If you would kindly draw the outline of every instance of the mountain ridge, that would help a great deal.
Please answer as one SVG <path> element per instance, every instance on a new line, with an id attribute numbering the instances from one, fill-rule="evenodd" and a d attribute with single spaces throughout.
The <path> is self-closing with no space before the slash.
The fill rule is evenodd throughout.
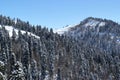
<path id="1" fill-rule="evenodd" d="M 56 33 L 51 29 L 50 30 L 47 28 L 43 27 L 43 29 L 40 25 L 34 26 L 28 23 L 30 22 L 25 22 L 19 19 L 18 18 L 15 22 L 14 20 L 4 16 L 0 16 L 0 26 L 1 24 L 0 31 L 0 80 L 119 80 L 120 78 L 120 51 L 119 53 L 120 45 L 120 29 L 119 25 L 118 25 L 113 22 L 109 21 L 104 24 L 94 20 L 90 20 L 86 21 L 81 24 L 76 26 L 75 28 L 71 28 L 71 26 L 65 30 L 70 29 L 63 34 L 65 35 L 60 35 Z M 85 23 L 87 24 L 82 24 Z"/>
<path id="2" fill-rule="evenodd" d="M 69 30 L 67 30 L 65 29 L 65 32 L 68 31 L 72 28 L 73 30 L 75 27 L 79 27 L 84 25 L 84 27 L 87 27 L 87 26 L 93 26 L 93 27 L 96 26 L 97 24 L 99 24 L 99 26 L 104 26 L 105 24 L 104 22 L 106 22 L 108 25 L 109 23 L 115 24 L 114 25 L 120 25 L 117 23 L 111 20 L 108 20 L 108 19 L 102 19 L 102 18 L 94 18 L 94 17 L 89 17 L 85 19 L 79 23 L 80 24 L 70 25 L 70 28 L 68 24 L 68 27 L 63 27 L 62 30 L 61 29 L 58 29 L 59 30 L 53 31 L 59 34 L 59 31 L 63 32 L 61 34 L 64 34 L 64 28 L 68 28 Z M 91 20 L 91 23 L 89 23 L 87 24 L 87 22 L 89 22 Z M 96 24 L 95 24 L 95 21 L 96 21 Z M 103 22 L 100 24 L 100 22 Z M 109 23 L 108 22 L 109 22 Z M 86 24 L 86 25 L 85 25 Z M 62 31 L 63 30 L 63 31 Z"/>

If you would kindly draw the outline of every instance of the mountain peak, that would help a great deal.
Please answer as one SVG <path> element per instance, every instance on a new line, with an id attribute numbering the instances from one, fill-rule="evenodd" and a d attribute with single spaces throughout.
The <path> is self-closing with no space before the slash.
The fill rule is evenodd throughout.
<path id="1" fill-rule="evenodd" d="M 88 27 L 86 26 L 89 26 L 94 27 L 98 25 L 99 26 L 104 26 L 105 24 L 105 22 L 101 19 L 102 20 L 93 18 L 89 18 L 85 21 L 84 26 Z"/>
<path id="2" fill-rule="evenodd" d="M 72 25 L 67 25 L 67 26 L 60 29 L 54 31 L 54 32 L 59 34 L 63 34 L 67 32 L 77 30 L 79 28 L 83 28 L 81 27 L 88 28 L 89 27 L 91 29 L 95 28 L 97 26 L 105 26 L 106 23 L 105 22 L 103 19 L 91 17 L 89 17 L 85 19 L 78 24 Z"/>
<path id="3" fill-rule="evenodd" d="M 83 21 L 81 21 L 80 25 L 84 25 L 87 24 L 86 26 L 94 26 L 100 23 L 100 22 L 105 22 L 106 21 L 100 18 L 89 17 L 83 20 Z M 88 25 L 89 24 L 89 25 Z"/>
<path id="4" fill-rule="evenodd" d="M 91 20 L 102 21 L 103 21 L 105 20 L 101 18 L 89 17 L 87 18 L 82 21 Z"/>

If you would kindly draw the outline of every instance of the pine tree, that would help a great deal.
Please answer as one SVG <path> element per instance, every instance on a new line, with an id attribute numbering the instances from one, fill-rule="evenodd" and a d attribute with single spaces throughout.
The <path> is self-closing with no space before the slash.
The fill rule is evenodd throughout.
<path id="1" fill-rule="evenodd" d="M 12 40 L 15 41 L 17 36 L 17 35 L 14 29 L 13 28 L 12 36 Z"/>

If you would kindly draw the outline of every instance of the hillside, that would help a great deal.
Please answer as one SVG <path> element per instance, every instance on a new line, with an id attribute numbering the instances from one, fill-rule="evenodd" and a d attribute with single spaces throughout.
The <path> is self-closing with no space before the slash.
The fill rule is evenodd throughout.
<path id="1" fill-rule="evenodd" d="M 12 19 L 9 17 L 4 16 L 0 15 L 0 80 L 119 80 L 120 78 L 120 51 L 119 53 L 120 45 L 120 25 L 110 20 L 89 17 L 78 24 L 73 26 L 69 26 L 65 28 L 63 28 L 59 30 L 53 31 L 51 28 L 50 30 L 44 27 L 43 28 L 39 25 L 35 26 L 28 23 L 30 22 L 25 22 L 19 19 Z"/>

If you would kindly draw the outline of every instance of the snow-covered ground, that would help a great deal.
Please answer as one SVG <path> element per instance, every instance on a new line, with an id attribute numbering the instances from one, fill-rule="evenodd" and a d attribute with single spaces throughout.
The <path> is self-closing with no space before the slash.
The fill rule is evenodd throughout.
<path id="1" fill-rule="evenodd" d="M 97 32 L 101 35 L 101 36 L 105 34 L 105 33 L 100 32 L 100 34 L 99 32 L 99 28 L 105 26 L 106 23 L 105 22 L 92 19 L 89 19 L 86 23 L 81 26 L 82 27 L 86 28 L 84 29 L 85 30 L 81 32 L 84 33 L 87 27 L 89 27 L 89 29 L 95 29 L 96 26 L 99 26 L 97 28 Z M 69 35 L 71 35 L 75 37 L 75 36 L 79 36 L 81 33 L 80 31 L 77 35 L 76 33 L 75 35 L 76 31 L 77 33 L 80 28 L 78 26 L 75 30 L 71 31 L 70 31 L 72 27 L 73 29 L 76 25 L 80 25 L 78 24 L 75 25 L 70 25 L 60 29 L 56 30 L 54 30 L 54 33 L 57 33 L 61 35 L 65 33 L 65 35 L 67 31 L 68 32 L 69 30 Z M 110 37 L 112 41 L 116 36 L 116 43 L 120 44 L 120 37 L 113 35 L 115 34 L 110 33 Z"/>
<path id="2" fill-rule="evenodd" d="M 4 62 L 0 61 L 0 66 L 3 66 L 1 67 L 5 66 Z"/>
<path id="3" fill-rule="evenodd" d="M 86 27 L 88 26 L 95 27 L 98 23 L 99 25 L 99 21 L 94 20 L 90 19 L 85 25 Z"/>
<path id="4" fill-rule="evenodd" d="M 57 33 L 61 35 L 62 34 L 63 34 L 68 31 L 73 27 L 77 25 L 77 24 L 73 25 L 69 25 L 65 27 L 55 30 L 54 29 L 54 33 Z"/>
<path id="5" fill-rule="evenodd" d="M 12 37 L 13 28 L 16 33 L 16 35 L 18 35 L 18 31 L 20 30 L 14 28 L 13 26 L 4 26 L 7 31 L 9 32 L 9 36 Z M 28 35 L 32 36 L 39 39 L 40 37 L 30 32 L 27 32 L 28 33 Z M 25 32 L 27 31 L 22 30 L 21 29 L 21 33 L 23 34 L 27 33 Z M 0 29 L 2 27 L 0 24 Z"/>
<path id="6" fill-rule="evenodd" d="M 101 27 L 105 25 L 105 22 L 101 22 L 93 19 L 89 19 L 88 22 L 87 22 L 82 26 L 86 28 L 87 28 L 89 25 L 90 29 L 96 28 L 94 27 L 98 25 L 98 27 Z M 75 25 L 71 25 L 64 27 L 60 29 L 54 30 L 54 34 L 55 33 L 61 34 L 59 35 L 66 33 L 64 32 L 68 32 L 71 28 L 73 28 L 77 25 L 78 25 L 80 24 L 75 24 Z"/>
<path id="7" fill-rule="evenodd" d="M 104 26 L 105 24 L 105 22 L 101 22 L 100 21 L 99 26 Z"/>
<path id="8" fill-rule="evenodd" d="M 90 29 L 95 29 L 96 26 L 98 26 L 97 30 L 98 29 L 97 31 L 99 32 L 99 28 L 105 26 L 105 22 L 98 21 L 96 20 L 91 19 L 89 20 L 88 21 L 85 25 L 84 23 L 84 27 L 86 27 L 86 29 L 89 25 Z"/>

